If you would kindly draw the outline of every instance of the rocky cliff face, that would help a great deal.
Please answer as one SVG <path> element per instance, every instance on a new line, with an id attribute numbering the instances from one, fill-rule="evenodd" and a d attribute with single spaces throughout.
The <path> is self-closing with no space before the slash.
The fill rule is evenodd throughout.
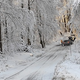
<path id="1" fill-rule="evenodd" d="M 0 19 L 1 35 L 2 33 L 1 37 L 2 47 L 3 52 L 8 52 L 21 51 L 25 49 L 29 46 L 31 46 L 33 48 L 44 48 L 46 44 L 50 44 L 53 40 L 55 40 L 57 35 L 63 34 L 67 32 L 70 32 L 72 28 L 71 27 L 72 23 L 74 23 L 74 20 L 71 20 L 77 16 L 75 15 L 80 13 L 79 12 L 79 8 L 77 8 L 78 13 L 74 11 L 72 12 L 73 8 L 73 5 L 72 0 L 40 0 L 3 0 L 1 1 L 0 2 Z M 72 18 L 72 14 L 73 13 L 75 14 Z M 75 25 L 77 26 L 76 22 Z M 77 15 L 78 18 L 79 15 Z M 77 21 L 78 23 L 78 20 Z"/>

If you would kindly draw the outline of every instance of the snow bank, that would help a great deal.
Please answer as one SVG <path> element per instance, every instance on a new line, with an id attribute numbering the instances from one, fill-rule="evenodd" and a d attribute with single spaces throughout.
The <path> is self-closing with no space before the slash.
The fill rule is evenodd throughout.
<path id="1" fill-rule="evenodd" d="M 29 62 L 31 62 L 34 58 L 32 53 L 26 52 L 21 52 L 23 53 L 9 54 L 11 55 L 6 54 L 8 55 L 4 54 L 2 55 L 1 53 L 0 58 L 0 73 L 3 72 L 7 71 L 5 70 L 10 70 L 11 68 L 15 68 L 21 66 L 29 64 Z"/>
<path id="2" fill-rule="evenodd" d="M 59 65 L 57 67 L 55 71 L 55 76 L 56 80 L 80 80 L 80 53 L 72 53 L 72 55 L 66 57 L 65 61 Z"/>

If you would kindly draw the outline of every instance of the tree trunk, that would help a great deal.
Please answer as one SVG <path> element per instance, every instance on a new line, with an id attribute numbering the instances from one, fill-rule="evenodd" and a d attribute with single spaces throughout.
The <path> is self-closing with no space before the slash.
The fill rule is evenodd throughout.
<path id="1" fill-rule="evenodd" d="M 0 21 L 0 51 L 2 51 L 2 45 L 1 34 L 1 19 Z"/>
<path id="2" fill-rule="evenodd" d="M 30 11 L 30 0 L 28 0 L 28 8 Z"/>

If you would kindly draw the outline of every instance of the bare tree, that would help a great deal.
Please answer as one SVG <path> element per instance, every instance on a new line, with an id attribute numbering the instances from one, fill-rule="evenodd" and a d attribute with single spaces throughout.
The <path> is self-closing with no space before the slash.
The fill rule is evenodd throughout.
<path id="1" fill-rule="evenodd" d="M 0 51 L 2 51 L 2 43 L 1 32 L 1 17 L 0 19 Z"/>

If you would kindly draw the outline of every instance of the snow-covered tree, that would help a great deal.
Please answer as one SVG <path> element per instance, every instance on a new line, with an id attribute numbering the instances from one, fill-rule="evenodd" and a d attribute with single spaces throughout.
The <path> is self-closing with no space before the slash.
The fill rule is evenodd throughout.
<path id="1" fill-rule="evenodd" d="M 73 6 L 73 5 L 75 2 L 75 1 L 72 3 L 73 0 L 0 0 L 0 29 L 1 27 L 0 36 L 0 47 L 4 53 L 10 53 L 18 51 L 23 51 L 27 49 L 28 47 L 29 46 L 33 48 L 43 48 L 48 44 L 49 44 L 55 40 L 57 35 L 58 35 L 58 31 L 61 30 L 63 32 L 70 32 L 71 25 L 72 19 L 73 18 L 72 13 L 74 13 Z"/>

